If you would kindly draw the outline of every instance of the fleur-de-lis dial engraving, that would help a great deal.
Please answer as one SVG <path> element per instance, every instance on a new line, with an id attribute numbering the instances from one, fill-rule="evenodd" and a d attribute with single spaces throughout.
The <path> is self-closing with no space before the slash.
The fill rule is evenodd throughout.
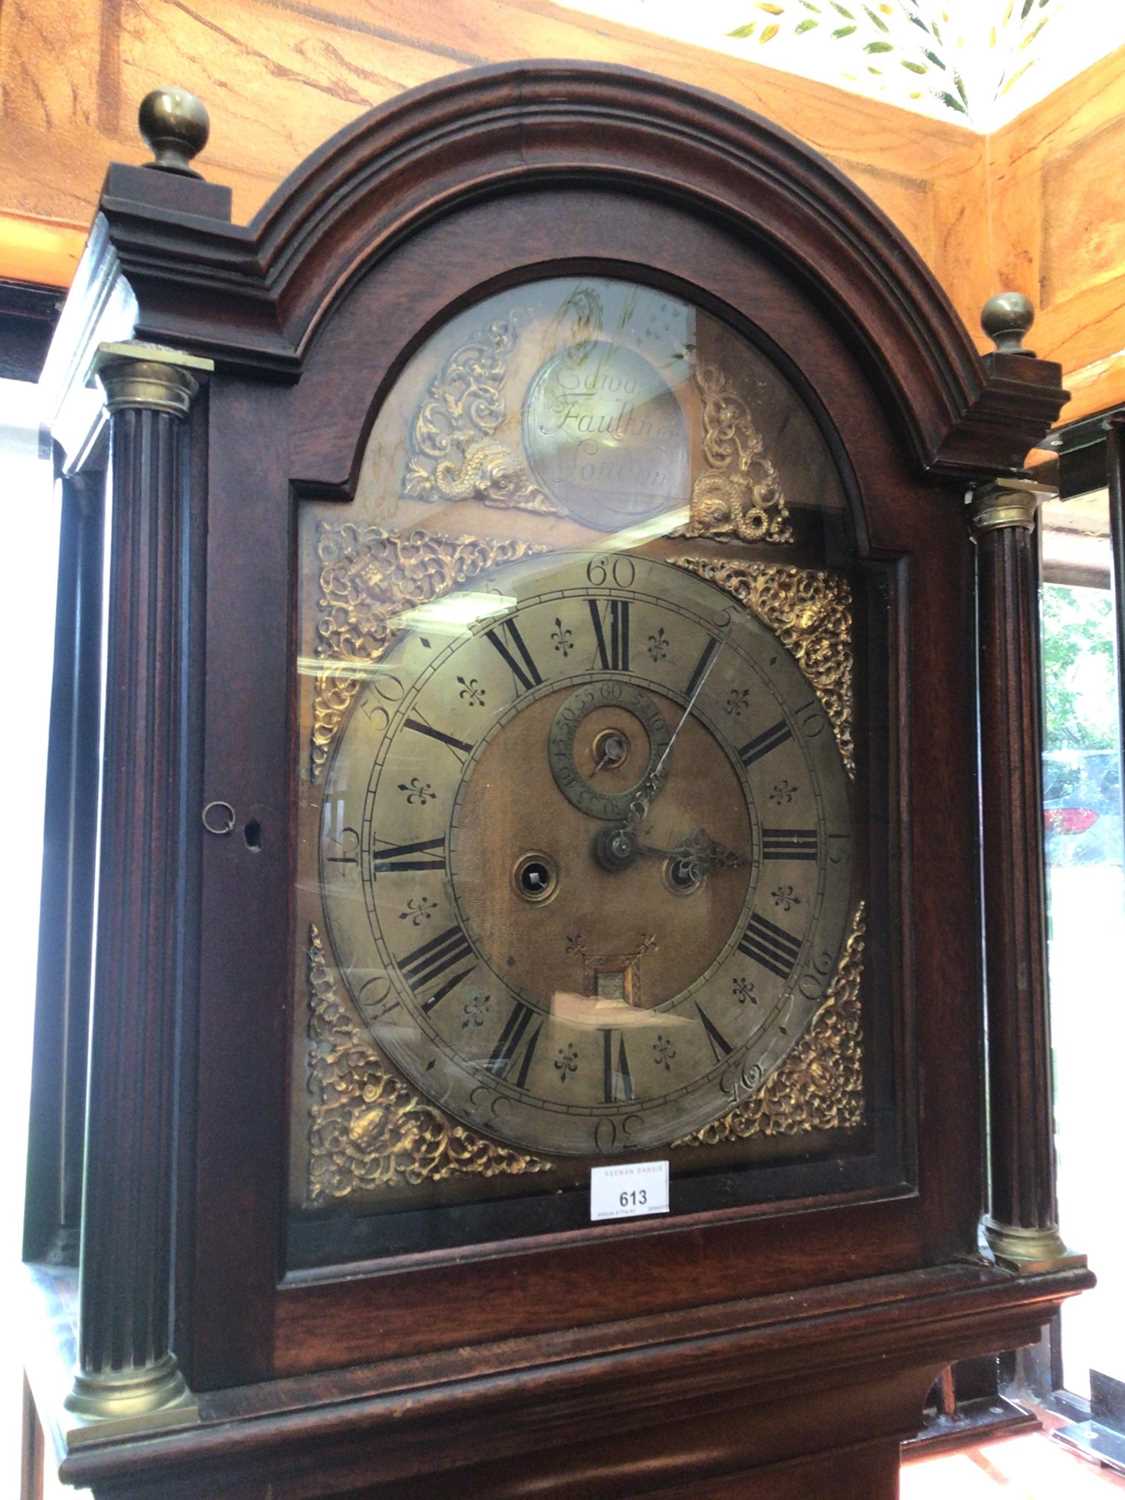
<path id="1" fill-rule="evenodd" d="M 329 766 L 325 791 L 335 814 L 321 851 L 322 898 L 337 965 L 355 1001 L 374 978 L 388 996 L 367 1022 L 378 1045 L 423 1095 L 474 1129 L 535 1154 L 583 1157 L 662 1146 L 719 1117 L 786 1056 L 818 1009 L 835 967 L 851 906 L 851 818 L 848 780 L 827 713 L 795 661 L 769 630 L 715 586 L 653 554 L 573 552 L 519 562 L 474 582 L 464 629 L 429 629 L 423 607 L 360 687 Z"/>

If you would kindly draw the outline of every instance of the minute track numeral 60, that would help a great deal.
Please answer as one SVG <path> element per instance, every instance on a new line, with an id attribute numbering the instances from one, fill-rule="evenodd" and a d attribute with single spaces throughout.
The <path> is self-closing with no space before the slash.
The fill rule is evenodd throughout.
<path id="1" fill-rule="evenodd" d="M 602 556 L 591 559 L 586 568 L 586 580 L 594 587 L 600 588 L 609 583 L 618 588 L 629 589 L 633 587 L 636 575 L 636 567 L 632 559 L 624 555 L 611 556 Z"/>

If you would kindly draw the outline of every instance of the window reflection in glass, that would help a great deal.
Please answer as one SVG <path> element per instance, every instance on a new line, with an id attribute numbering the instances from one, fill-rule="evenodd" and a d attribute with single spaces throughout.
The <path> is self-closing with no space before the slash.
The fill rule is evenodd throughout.
<path id="1" fill-rule="evenodd" d="M 1123 839 L 1120 726 L 1114 659 L 1115 637 L 1107 497 L 1103 491 L 1044 507 L 1041 615 L 1044 716 L 1043 797 L 1049 925 L 1049 959 L 1060 1221 L 1069 1244 L 1086 1252 L 1099 1277 L 1098 1290 L 1066 1305 L 1062 1315 L 1063 1384 L 1069 1391 L 1088 1397 L 1090 1368 L 1125 1378 L 1125 1269 L 1120 1261 L 1115 1157 L 1107 1137 L 1109 1112 L 1120 1088 L 1118 1060 L 1125 1049 L 1125 1011 L 1119 1003 L 1125 940 L 1125 846 Z"/>

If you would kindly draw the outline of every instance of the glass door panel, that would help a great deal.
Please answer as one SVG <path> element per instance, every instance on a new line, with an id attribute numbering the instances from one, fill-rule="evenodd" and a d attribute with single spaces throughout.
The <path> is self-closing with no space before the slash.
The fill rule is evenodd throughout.
<path id="1" fill-rule="evenodd" d="M 1044 698 L 1044 833 L 1049 919 L 1049 959 L 1060 1221 L 1069 1243 L 1085 1251 L 1100 1280 L 1097 1290 L 1067 1304 L 1062 1313 L 1063 1384 L 1072 1393 L 1089 1398 L 1091 1369 L 1125 1381 L 1125 1265 L 1119 1251 L 1121 1203 L 1112 1121 L 1120 1085 L 1119 1059 L 1125 1052 L 1125 1008 L 1120 1004 L 1125 953 L 1125 883 L 1122 811 L 1120 720 L 1115 667 L 1115 618 L 1107 493 L 1103 490 L 1046 505 L 1043 515 L 1042 651 Z"/>

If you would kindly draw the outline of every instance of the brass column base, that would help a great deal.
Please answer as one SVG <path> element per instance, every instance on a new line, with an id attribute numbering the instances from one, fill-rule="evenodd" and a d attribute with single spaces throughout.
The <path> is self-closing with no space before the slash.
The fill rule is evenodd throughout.
<path id="1" fill-rule="evenodd" d="M 90 1436 L 107 1436 L 113 1433 L 147 1429 L 193 1421 L 198 1415 L 197 1404 L 178 1367 L 175 1357 L 169 1353 L 151 1365 L 93 1374 L 77 1372 L 64 1404 L 94 1430 Z"/>
<path id="2" fill-rule="evenodd" d="M 1087 1263 L 1086 1255 L 1068 1250 L 1056 1227 L 1028 1228 L 1003 1224 L 986 1215 L 983 1225 L 986 1240 L 997 1264 L 1005 1268 L 1025 1274 L 1034 1274 L 1073 1268 L 1084 1268 Z"/>

